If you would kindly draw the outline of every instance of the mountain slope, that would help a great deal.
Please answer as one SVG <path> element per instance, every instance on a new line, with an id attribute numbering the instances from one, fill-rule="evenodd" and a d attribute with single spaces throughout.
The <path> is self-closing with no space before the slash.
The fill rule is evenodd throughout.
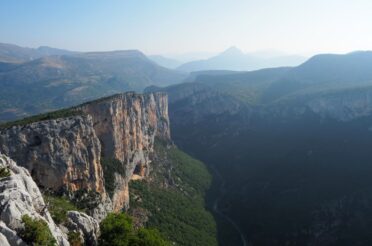
<path id="1" fill-rule="evenodd" d="M 167 68 L 174 69 L 181 65 L 182 63 L 180 61 L 173 59 L 169 58 L 159 55 L 151 55 L 147 57 L 159 65 Z"/>
<path id="2" fill-rule="evenodd" d="M 366 51 L 360 51 L 342 55 L 325 54 L 321 55 L 316 55 L 297 67 L 284 67 L 269 69 L 264 69 L 248 72 L 219 71 L 219 70 L 192 72 L 185 81 L 188 82 L 196 82 L 211 86 L 221 91 L 236 94 L 246 95 L 247 98 L 249 94 L 256 94 L 256 102 L 263 104 L 275 103 L 283 99 L 294 98 L 304 98 L 313 94 L 334 92 L 338 90 L 357 89 L 370 86 L 372 81 L 372 52 Z"/>
<path id="3" fill-rule="evenodd" d="M 206 210 L 205 198 L 206 194 L 210 187 L 212 178 L 204 164 L 192 158 L 178 149 L 174 146 L 168 147 L 158 141 L 155 146 L 155 153 L 152 172 L 149 179 L 145 180 L 134 180 L 130 185 L 131 203 L 129 213 L 133 215 L 137 224 L 145 223 L 147 226 L 158 228 L 160 232 L 177 245 L 217 245 L 217 234 L 215 222 L 211 213 Z"/>
<path id="4" fill-rule="evenodd" d="M 36 49 L 32 48 L 26 48 L 11 44 L 0 43 L 0 62 L 19 63 L 25 62 L 40 58 L 45 56 L 56 55 L 66 55 L 76 53 L 71 51 L 53 48 L 45 46 L 42 46 Z"/>
<path id="5" fill-rule="evenodd" d="M 372 52 L 368 51 L 363 52 L 355 52 L 343 55 L 337 55 L 327 54 L 315 56 L 299 66 L 294 68 L 281 78 L 268 89 L 264 97 L 268 100 L 274 100 L 289 94 L 300 92 L 315 90 L 324 90 L 348 88 L 370 85 L 372 81 Z"/>
<path id="6" fill-rule="evenodd" d="M 221 180 L 225 181 L 222 190 L 214 195 L 220 212 L 233 220 L 252 245 L 370 245 L 372 241 L 369 231 L 372 226 L 370 218 L 372 211 L 372 183 L 369 176 L 372 171 L 370 146 L 372 145 L 371 125 L 372 113 L 372 96 L 371 55 L 369 51 L 342 55 L 327 55 L 317 56 L 300 66 L 293 68 L 271 69 L 245 73 L 218 75 L 201 75 L 196 77 L 194 82 L 157 89 L 165 91 L 170 95 L 169 114 L 173 139 L 178 146 L 207 164 Z M 220 243 L 227 245 L 236 233 L 220 233 Z M 228 231 L 227 225 L 217 219 L 220 232 Z M 242 95 L 255 100 L 242 100 Z M 219 191 L 217 182 L 212 189 Z"/>
<path id="7" fill-rule="evenodd" d="M 150 85 L 167 85 L 176 83 L 182 81 L 186 75 L 156 65 L 140 52 L 132 51 L 99 52 L 83 53 L 65 56 L 50 56 L 44 57 L 15 66 L 8 66 L 8 71 L 5 67 L 0 74 L 0 84 L 2 88 L 0 95 L 0 120 L 7 120 L 69 106 L 104 96 L 130 90 L 140 91 Z"/>

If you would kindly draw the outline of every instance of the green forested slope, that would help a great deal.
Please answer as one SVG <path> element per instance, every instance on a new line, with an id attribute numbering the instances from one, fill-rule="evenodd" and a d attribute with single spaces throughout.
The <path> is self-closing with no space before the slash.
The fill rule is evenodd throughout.
<path id="1" fill-rule="evenodd" d="M 176 245 L 217 245 L 216 236 L 216 225 L 211 213 L 206 210 L 204 197 L 211 183 L 211 176 L 206 168 L 204 164 L 192 158 L 175 147 L 168 147 L 157 142 L 155 161 L 152 163 L 153 171 L 147 181 L 141 180 L 134 181 L 130 184 L 131 204 L 130 213 L 134 216 L 137 223 L 156 228 L 169 240 L 176 243 Z"/>

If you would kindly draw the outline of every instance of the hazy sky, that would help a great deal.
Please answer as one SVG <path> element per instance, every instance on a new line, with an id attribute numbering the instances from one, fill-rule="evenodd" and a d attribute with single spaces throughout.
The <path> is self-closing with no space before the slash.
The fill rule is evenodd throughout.
<path id="1" fill-rule="evenodd" d="M 45 45 L 82 51 L 97 50 L 139 49 L 149 54 L 161 53 L 165 54 L 198 51 L 214 52 L 223 50 L 230 46 L 234 45 L 245 51 L 269 50 L 278 50 L 290 53 L 308 54 L 322 52 L 335 52 L 340 53 L 355 50 L 372 50 L 372 0 L 223 0 L 47 0 L 0 0 L 0 42 L 14 43 L 23 46 L 34 47 Z"/>

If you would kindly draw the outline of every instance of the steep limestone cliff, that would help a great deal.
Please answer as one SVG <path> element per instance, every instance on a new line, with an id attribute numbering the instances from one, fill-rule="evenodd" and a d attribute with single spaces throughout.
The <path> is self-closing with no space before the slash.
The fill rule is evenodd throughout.
<path id="1" fill-rule="evenodd" d="M 284 119 L 290 117 L 301 118 L 305 114 L 312 114 L 320 119 L 329 119 L 341 122 L 346 122 L 361 118 L 370 116 L 372 112 L 372 87 L 357 87 L 346 90 L 337 90 L 327 91 L 319 93 L 318 91 L 311 93 L 295 94 L 279 101 L 272 105 L 268 105 L 256 109 L 257 114 L 266 115 L 266 119 L 274 116 Z"/>
<path id="2" fill-rule="evenodd" d="M 129 205 L 128 182 L 133 178 L 137 179 L 146 177 L 149 172 L 155 137 L 170 142 L 170 137 L 167 96 L 163 93 L 140 94 L 130 93 L 124 93 L 91 102 L 69 109 L 79 115 L 30 123 L 22 125 L 16 125 L 0 130 L 0 150 L 28 169 L 31 174 L 40 187 L 56 191 L 65 190 L 71 191 L 84 190 L 92 190 L 100 193 L 105 205 L 100 204 L 101 210 L 111 210 L 112 206 L 107 204 L 108 198 L 106 190 L 102 163 L 101 158 L 115 159 L 120 161 L 120 170 L 115 170 L 114 177 L 114 190 L 112 200 L 113 209 L 117 211 Z M 93 213 L 96 218 L 102 219 L 102 214 L 95 212 Z"/>
<path id="3" fill-rule="evenodd" d="M 341 121 L 349 121 L 358 118 L 368 116 L 372 113 L 372 88 L 358 88 L 353 90 L 330 93 L 325 95 L 314 98 L 307 103 L 308 106 L 314 113 L 319 114 L 322 118 L 329 117 Z"/>
<path id="4" fill-rule="evenodd" d="M 3 153 L 9 156 L 18 163 L 27 168 L 40 187 L 45 188 L 52 189 L 56 191 L 63 189 L 74 191 L 82 189 L 93 190 L 105 194 L 102 169 L 100 163 L 100 142 L 96 135 L 93 127 L 92 118 L 89 116 L 76 116 L 68 118 L 37 122 L 22 126 L 14 126 L 0 132 L 0 148 Z"/>
<path id="5" fill-rule="evenodd" d="M 163 93 L 143 94 L 127 93 L 118 95 L 83 105 L 77 109 L 92 117 L 95 131 L 102 144 L 102 153 L 104 157 L 117 159 L 121 162 L 124 175 L 115 174 L 115 182 L 116 186 L 113 198 L 113 206 L 115 211 L 128 206 L 129 199 L 128 188 L 128 183 L 132 177 L 142 177 L 147 176 L 150 168 L 150 155 L 153 151 L 155 137 L 168 141 L 170 140 L 167 96 Z"/>

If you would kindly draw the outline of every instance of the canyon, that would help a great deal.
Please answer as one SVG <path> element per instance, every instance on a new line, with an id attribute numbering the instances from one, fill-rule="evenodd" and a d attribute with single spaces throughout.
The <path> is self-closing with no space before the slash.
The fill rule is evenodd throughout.
<path id="1" fill-rule="evenodd" d="M 171 139 L 168 111 L 168 96 L 162 92 L 140 94 L 128 92 L 100 99 L 73 107 L 7 123 L 0 126 L 0 191 L 1 203 L 0 244 L 5 245 L 25 245 L 29 242 L 23 236 L 24 215 L 28 215 L 36 223 L 44 223 L 50 231 L 50 235 L 57 245 L 67 246 L 77 241 L 87 245 L 98 245 L 101 232 L 101 223 L 110 215 L 124 212 L 130 216 L 136 229 L 151 227 L 159 229 L 161 235 L 171 242 L 183 245 L 190 245 L 194 242 L 207 245 L 217 245 L 215 223 L 212 215 L 205 207 L 204 195 L 209 188 L 211 177 L 204 164 L 192 158 L 178 149 Z"/>

